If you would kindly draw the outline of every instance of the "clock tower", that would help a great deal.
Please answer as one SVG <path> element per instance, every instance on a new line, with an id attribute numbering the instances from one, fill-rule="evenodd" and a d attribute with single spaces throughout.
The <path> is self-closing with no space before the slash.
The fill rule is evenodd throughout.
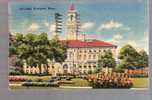
<path id="1" fill-rule="evenodd" d="M 79 25 L 79 20 L 78 15 L 76 11 L 75 6 L 74 4 L 71 4 L 69 8 L 68 14 L 67 27 L 67 39 L 70 40 L 77 40 L 78 39 Z"/>

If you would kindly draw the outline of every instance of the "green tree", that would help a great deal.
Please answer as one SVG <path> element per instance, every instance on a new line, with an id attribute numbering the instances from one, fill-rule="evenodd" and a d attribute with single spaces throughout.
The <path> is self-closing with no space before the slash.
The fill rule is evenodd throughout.
<path id="1" fill-rule="evenodd" d="M 142 50 L 140 52 L 139 50 L 139 55 L 140 55 L 138 59 L 140 60 L 138 60 L 139 64 L 139 68 L 149 67 L 148 66 L 148 53 L 147 55 L 146 51 Z"/>
<path id="2" fill-rule="evenodd" d="M 139 67 L 140 67 L 142 60 L 141 62 L 142 58 L 141 60 L 141 55 L 137 52 L 135 48 L 134 48 L 130 45 L 126 45 L 120 49 L 120 52 L 118 57 L 121 61 L 120 65 L 118 65 L 122 68 L 131 69 L 135 69 Z"/>
<path id="3" fill-rule="evenodd" d="M 109 50 L 105 51 L 102 55 L 100 55 L 98 62 L 98 66 L 99 68 L 97 69 L 106 68 L 104 67 L 113 68 L 117 65 L 116 64 L 115 59 L 114 59 L 111 51 Z"/>
<path id="4" fill-rule="evenodd" d="M 23 62 L 26 62 L 28 65 L 33 66 L 41 66 L 41 64 L 47 65 L 48 62 L 47 61 L 48 59 L 52 60 L 55 59 L 55 61 L 59 62 L 63 62 L 66 57 L 66 46 L 64 45 L 55 37 L 50 41 L 48 38 L 48 37 L 47 33 L 42 33 L 38 35 L 30 33 L 25 34 L 27 35 L 20 34 L 22 33 L 17 33 L 15 36 L 15 41 L 11 42 L 10 50 L 10 54 L 16 53 L 18 59 L 17 61 L 17 65 L 19 66 L 23 66 Z"/>
<path id="5" fill-rule="evenodd" d="M 63 44 L 60 40 L 59 42 L 58 36 L 54 36 L 54 38 L 50 41 L 51 49 L 50 51 L 54 54 L 50 55 L 51 57 L 49 58 L 53 58 L 56 62 L 63 62 L 65 60 L 66 56 L 66 52 L 67 48 L 65 44 Z"/>

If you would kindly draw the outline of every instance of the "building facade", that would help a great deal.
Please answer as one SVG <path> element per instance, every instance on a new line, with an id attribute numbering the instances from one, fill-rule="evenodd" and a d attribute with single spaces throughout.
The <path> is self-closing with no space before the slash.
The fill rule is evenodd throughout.
<path id="1" fill-rule="evenodd" d="M 109 43 L 97 40 L 84 40 L 86 41 L 78 40 L 68 40 L 67 42 L 68 47 L 67 52 L 67 58 L 63 64 L 63 69 L 67 69 L 68 73 L 81 73 L 85 74 L 86 73 L 90 73 L 95 72 L 98 66 L 98 62 L 99 56 L 107 50 L 111 50 L 111 53 L 112 51 L 114 57 L 116 57 L 116 50 L 117 46 L 114 45 Z"/>
<path id="2" fill-rule="evenodd" d="M 95 72 L 97 68 L 98 64 L 98 60 L 100 55 L 106 50 L 111 50 L 115 58 L 116 50 L 117 46 L 110 43 L 94 39 L 90 40 L 85 38 L 85 35 L 81 33 L 79 33 L 80 31 L 80 21 L 79 16 L 75 8 L 75 5 L 73 4 L 71 5 L 70 5 L 68 13 L 67 28 L 67 40 L 65 40 L 67 44 L 68 49 L 67 50 L 67 58 L 63 64 L 63 69 L 67 71 L 64 72 L 71 73 L 76 73 L 74 74 L 84 73 Z"/>

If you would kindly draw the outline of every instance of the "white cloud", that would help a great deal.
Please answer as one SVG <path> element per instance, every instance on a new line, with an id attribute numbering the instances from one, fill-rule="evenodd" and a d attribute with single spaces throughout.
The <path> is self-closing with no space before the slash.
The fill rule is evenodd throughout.
<path id="1" fill-rule="evenodd" d="M 49 27 L 49 23 L 47 22 L 46 22 L 43 24 L 47 27 Z"/>
<path id="2" fill-rule="evenodd" d="M 114 39 L 122 39 L 124 37 L 122 35 L 118 34 L 117 33 L 114 37 Z"/>
<path id="3" fill-rule="evenodd" d="M 100 31 L 106 29 L 106 30 L 115 28 L 119 28 L 123 26 L 123 24 L 116 21 L 111 20 L 111 21 L 108 22 L 104 24 L 101 24 L 98 29 Z"/>
<path id="4" fill-rule="evenodd" d="M 124 38 L 123 35 L 119 34 L 115 34 L 112 39 L 108 40 L 110 42 L 118 46 L 117 51 L 117 55 L 119 52 L 121 47 L 122 47 L 127 44 L 129 44 L 133 46 L 137 51 L 144 50 L 148 53 L 149 51 L 148 47 L 149 49 L 148 42 L 148 37 L 149 36 L 145 35 L 140 39 L 134 39 Z M 146 34 L 148 33 L 143 33 Z"/>
<path id="5" fill-rule="evenodd" d="M 33 23 L 29 26 L 28 31 L 35 31 L 39 29 L 39 25 L 35 23 Z"/>
<path id="6" fill-rule="evenodd" d="M 81 27 L 83 31 L 88 30 L 94 27 L 95 23 L 91 22 L 87 22 L 81 25 L 83 26 Z"/>
<path id="7" fill-rule="evenodd" d="M 115 44 L 119 44 L 118 43 L 123 40 L 123 36 L 119 34 L 115 34 L 111 40 L 108 40 L 111 42 Z"/>

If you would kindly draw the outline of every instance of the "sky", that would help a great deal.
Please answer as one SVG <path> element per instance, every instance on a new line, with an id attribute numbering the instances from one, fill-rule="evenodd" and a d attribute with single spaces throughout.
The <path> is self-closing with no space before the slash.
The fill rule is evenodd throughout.
<path id="1" fill-rule="evenodd" d="M 51 37 L 53 33 L 54 29 L 54 13 L 58 12 L 58 13 L 62 14 L 63 22 L 63 29 L 61 34 L 59 35 L 63 38 L 66 38 L 66 26 L 67 16 L 69 5 L 73 2 L 75 5 L 77 11 L 80 16 L 81 28 L 81 33 L 87 34 L 86 35 L 86 37 L 90 39 L 97 39 L 102 40 L 113 43 L 113 44 L 118 45 L 118 48 L 120 48 L 126 44 L 130 44 L 136 48 L 138 50 L 145 49 L 148 53 L 148 8 L 148 4 L 147 0 L 92 0 L 86 0 L 77 2 L 73 0 L 74 1 L 69 1 L 65 0 L 67 2 L 53 2 L 49 1 L 45 2 L 10 2 L 9 5 L 9 28 L 11 33 L 21 32 L 21 33 L 25 34 L 29 32 L 34 32 L 32 33 L 38 34 L 42 32 L 47 32 L 49 37 Z"/>

